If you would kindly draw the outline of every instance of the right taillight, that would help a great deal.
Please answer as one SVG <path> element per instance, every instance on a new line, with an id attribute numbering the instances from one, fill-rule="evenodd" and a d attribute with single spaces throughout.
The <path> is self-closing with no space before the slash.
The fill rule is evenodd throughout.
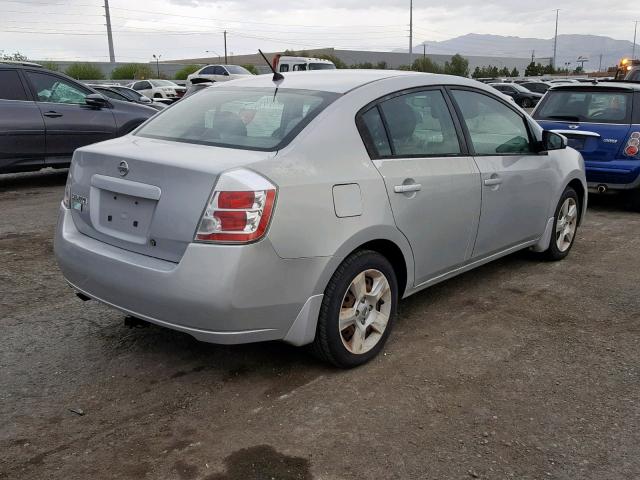
<path id="1" fill-rule="evenodd" d="M 640 132 L 633 132 L 629 138 L 624 150 L 625 155 L 631 157 L 636 157 L 640 151 Z"/>
<path id="2" fill-rule="evenodd" d="M 264 177 L 250 170 L 240 169 L 224 173 L 219 179 L 202 216 L 194 240 L 198 242 L 227 243 L 246 243 L 258 240 L 264 236 L 272 216 L 276 195 L 276 187 Z"/>
<path id="3" fill-rule="evenodd" d="M 64 194 L 62 203 L 65 208 L 69 209 L 70 207 L 70 200 L 71 194 L 70 190 L 71 186 L 71 180 L 72 176 L 71 174 L 71 170 L 69 170 L 65 186 Z"/>

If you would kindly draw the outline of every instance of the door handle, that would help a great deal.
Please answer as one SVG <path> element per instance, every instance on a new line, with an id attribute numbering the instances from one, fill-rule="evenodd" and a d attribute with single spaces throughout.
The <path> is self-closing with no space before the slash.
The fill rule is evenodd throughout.
<path id="1" fill-rule="evenodd" d="M 62 115 L 64 114 L 53 111 L 48 111 L 50 112 L 46 112 L 43 114 L 45 117 L 52 118 L 56 118 L 64 116 Z"/>
<path id="2" fill-rule="evenodd" d="M 394 186 L 394 191 L 395 193 L 399 193 L 416 192 L 421 190 L 422 186 L 423 185 L 419 184 L 415 183 L 416 184 L 408 184 L 398 185 Z"/>
<path id="3" fill-rule="evenodd" d="M 498 177 L 493 177 L 484 180 L 484 185 L 487 186 L 494 186 L 499 185 L 502 183 L 502 179 Z"/>

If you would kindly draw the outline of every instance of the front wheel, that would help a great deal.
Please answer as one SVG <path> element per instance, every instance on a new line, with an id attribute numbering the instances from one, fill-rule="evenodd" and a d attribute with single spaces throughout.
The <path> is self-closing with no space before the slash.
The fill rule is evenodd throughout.
<path id="1" fill-rule="evenodd" d="M 316 356 L 341 368 L 351 368 L 364 364 L 376 356 L 383 347 L 390 333 L 396 316 L 398 297 L 398 289 L 396 276 L 392 266 L 385 257 L 375 251 L 363 250 L 351 255 L 340 265 L 327 286 L 320 311 L 315 339 L 311 347 Z"/>
<path id="2" fill-rule="evenodd" d="M 549 247 L 543 254 L 546 259 L 554 261 L 560 260 L 566 257 L 573 245 L 577 231 L 579 218 L 579 199 L 577 194 L 573 188 L 567 187 L 563 193 L 558 203 L 555 214 L 552 235 Z"/>

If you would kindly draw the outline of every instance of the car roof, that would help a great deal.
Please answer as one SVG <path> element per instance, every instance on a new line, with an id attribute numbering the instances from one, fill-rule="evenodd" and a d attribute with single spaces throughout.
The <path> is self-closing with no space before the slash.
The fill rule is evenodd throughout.
<path id="1" fill-rule="evenodd" d="M 372 82 L 389 78 L 414 75 L 423 75 L 431 80 L 428 84 L 451 83 L 451 78 L 458 78 L 463 84 L 467 84 L 464 78 L 407 71 L 364 69 L 360 70 L 354 69 L 325 70 L 284 73 L 284 80 L 279 83 L 279 88 L 303 89 L 338 93 L 342 94 Z M 266 87 L 274 87 L 271 74 L 262 74 L 215 84 L 213 88 L 223 88 L 227 86 Z"/>
<path id="2" fill-rule="evenodd" d="M 640 91 L 640 83 L 624 81 L 609 81 L 605 82 L 576 83 L 568 84 L 554 85 L 549 89 L 552 91 L 575 90 L 596 90 L 619 91 Z"/>

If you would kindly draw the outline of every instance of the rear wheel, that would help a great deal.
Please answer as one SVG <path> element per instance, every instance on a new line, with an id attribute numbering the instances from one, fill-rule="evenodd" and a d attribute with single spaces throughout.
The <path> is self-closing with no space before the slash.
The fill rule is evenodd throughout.
<path id="1" fill-rule="evenodd" d="M 387 259 L 375 251 L 363 250 L 351 255 L 340 265 L 327 286 L 320 311 L 315 339 L 312 345 L 312 351 L 320 358 L 342 368 L 351 368 L 366 363 L 378 354 L 385 344 L 393 325 L 397 309 L 398 290 L 395 272 Z"/>
<path id="2" fill-rule="evenodd" d="M 558 203 L 555 214 L 554 223 L 550 244 L 548 248 L 543 254 L 546 259 L 554 261 L 561 260 L 567 256 L 574 242 L 578 226 L 580 205 L 578 196 L 573 188 L 567 187 L 563 193 Z"/>

